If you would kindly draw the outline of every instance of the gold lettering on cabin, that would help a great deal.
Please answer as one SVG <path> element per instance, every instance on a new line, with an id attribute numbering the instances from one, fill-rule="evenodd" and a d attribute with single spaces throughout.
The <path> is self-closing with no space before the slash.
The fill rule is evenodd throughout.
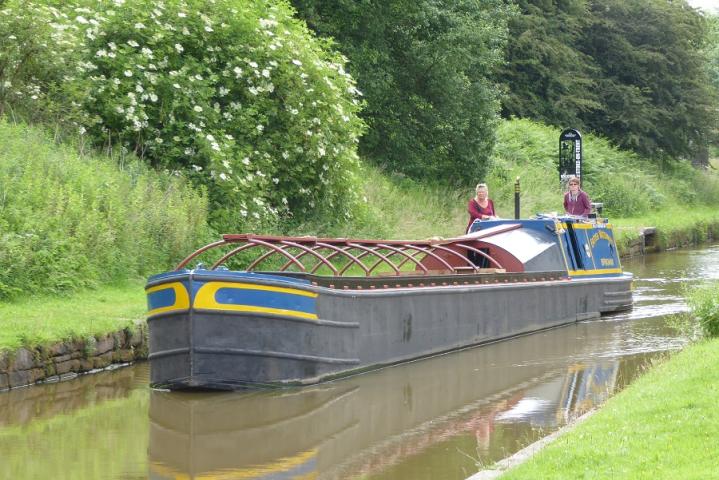
<path id="1" fill-rule="evenodd" d="M 595 233 L 594 234 L 590 239 L 590 243 L 593 249 L 599 239 L 604 239 L 610 242 L 611 244 L 612 240 L 611 237 L 603 230 L 601 230 Z"/>
<path id="2" fill-rule="evenodd" d="M 615 262 L 613 258 L 601 258 L 601 265 L 604 266 L 614 266 L 615 264 Z"/>

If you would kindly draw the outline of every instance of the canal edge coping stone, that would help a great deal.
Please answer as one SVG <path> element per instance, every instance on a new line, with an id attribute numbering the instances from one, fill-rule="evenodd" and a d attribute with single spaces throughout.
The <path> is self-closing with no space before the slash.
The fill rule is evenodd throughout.
<path id="1" fill-rule="evenodd" d="M 33 347 L 22 347 L 13 351 L 0 351 L 0 392 L 41 383 L 53 383 L 74 378 L 81 374 L 92 373 L 125 365 L 138 360 L 146 359 L 148 351 L 147 324 L 142 322 L 118 331 L 86 338 L 61 341 L 50 345 L 40 345 Z"/>
<path id="2" fill-rule="evenodd" d="M 571 430 L 592 416 L 598 409 L 594 408 L 558 430 L 547 436 L 531 444 L 508 457 L 495 463 L 492 469 L 483 470 L 467 478 L 466 480 L 493 480 L 504 474 L 508 470 L 521 464 L 528 460 L 534 455 L 548 445 L 567 432 Z"/>

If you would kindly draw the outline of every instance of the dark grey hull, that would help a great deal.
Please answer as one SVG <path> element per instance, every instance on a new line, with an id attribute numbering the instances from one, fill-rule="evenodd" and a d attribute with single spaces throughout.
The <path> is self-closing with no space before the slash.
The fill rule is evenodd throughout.
<path id="1" fill-rule="evenodd" d="M 154 387 L 174 389 L 199 388 L 232 390 L 247 387 L 311 384 L 386 366 L 598 317 L 602 314 L 628 309 L 632 303 L 631 287 L 632 275 L 627 274 L 614 277 L 485 284 L 409 287 L 370 290 L 342 289 L 323 286 L 307 286 L 306 290 L 317 294 L 316 309 L 318 319 L 307 319 L 268 313 L 222 312 L 191 308 L 185 311 L 155 315 L 149 319 L 151 382 Z"/>

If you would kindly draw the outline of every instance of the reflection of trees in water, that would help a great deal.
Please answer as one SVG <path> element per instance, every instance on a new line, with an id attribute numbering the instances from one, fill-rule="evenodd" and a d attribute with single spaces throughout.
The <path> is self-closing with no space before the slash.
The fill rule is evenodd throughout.
<path id="1" fill-rule="evenodd" d="M 0 478 L 52 478 L 56 479 L 107 478 L 145 478 L 147 471 L 148 426 L 147 421 L 148 397 L 147 386 L 148 378 L 137 366 L 54 384 L 39 385 L 0 394 L 0 450 L 2 457 L 0 464 Z"/>

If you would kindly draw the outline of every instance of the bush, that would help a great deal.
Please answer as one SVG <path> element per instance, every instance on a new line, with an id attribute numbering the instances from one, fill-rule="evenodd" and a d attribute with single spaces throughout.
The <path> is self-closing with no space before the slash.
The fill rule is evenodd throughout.
<path id="1" fill-rule="evenodd" d="M 0 116 L 4 114 L 34 122 L 43 122 L 50 123 L 61 118 L 63 122 L 70 123 L 75 120 L 79 111 L 71 101 L 66 101 L 58 92 L 65 78 L 73 73 L 69 67 L 78 61 L 75 54 L 78 41 L 75 32 L 57 26 L 55 22 L 61 14 L 57 9 L 47 5 L 30 4 L 26 6 L 23 2 L 10 2 L 8 6 L 0 11 L 0 62 Z M 4 5 L 0 1 L 0 8 Z"/>
<path id="2" fill-rule="evenodd" d="M 149 161 L 153 166 L 184 171 L 185 175 L 208 188 L 213 224 L 221 229 L 247 228 L 267 223 L 284 214 L 301 216 L 322 207 L 348 217 L 357 201 L 354 177 L 357 162 L 356 144 L 363 125 L 356 115 L 360 107 L 354 83 L 344 69 L 344 58 L 330 50 L 328 43 L 315 40 L 302 23 L 292 18 L 290 8 L 283 2 L 275 4 L 267 0 L 175 0 L 159 3 L 149 0 L 79 1 L 52 11 L 51 28 L 36 32 L 52 48 L 54 36 L 69 37 L 63 42 L 66 62 L 61 82 L 44 71 L 27 78 L 44 95 L 73 109 L 79 106 L 84 114 L 80 127 L 95 144 L 110 149 L 121 148 Z M 9 2 L 5 19 L 22 18 L 21 12 L 46 12 L 49 8 L 18 0 Z M 18 21 L 10 31 L 25 25 Z"/>
<path id="3" fill-rule="evenodd" d="M 105 158 L 79 157 L 68 147 L 58 148 L 37 129 L 12 125 L 0 120 L 0 151 L 4 152 L 0 166 L 0 299 L 39 293 L 58 293 L 91 286 L 99 283 L 147 275 L 168 269 L 209 237 L 206 225 L 207 200 L 179 176 L 156 173 L 137 160 L 128 160 L 121 169 Z"/>
<path id="4" fill-rule="evenodd" d="M 713 283 L 694 288 L 687 293 L 687 300 L 693 314 L 698 320 L 705 334 L 711 337 L 719 336 L 719 283 Z"/>

